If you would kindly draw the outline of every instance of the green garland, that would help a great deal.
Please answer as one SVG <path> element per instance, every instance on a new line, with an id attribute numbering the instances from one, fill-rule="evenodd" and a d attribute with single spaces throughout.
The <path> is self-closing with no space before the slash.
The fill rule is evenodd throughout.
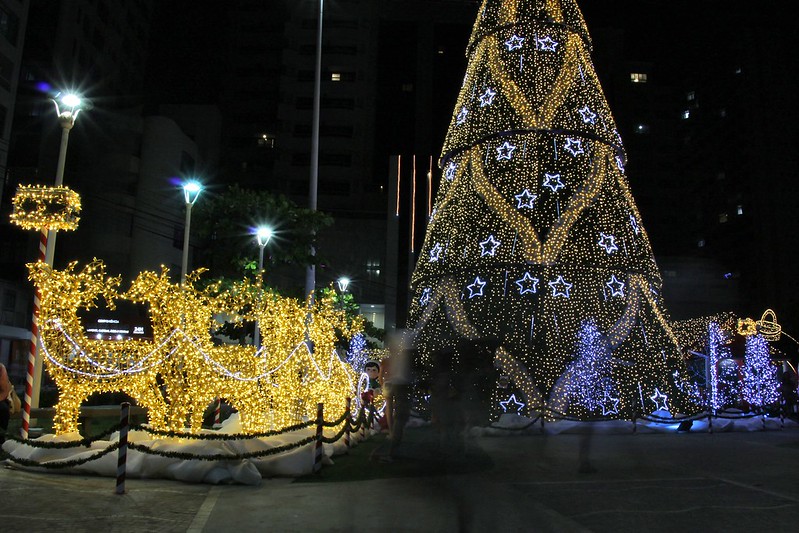
<path id="1" fill-rule="evenodd" d="M 147 446 L 135 443 L 129 443 L 128 448 L 150 455 L 156 455 L 168 458 L 186 460 L 215 461 L 232 461 L 263 457 L 283 453 L 310 443 L 316 440 L 315 434 L 292 443 L 257 452 L 247 452 L 239 454 L 223 454 L 197 455 L 185 452 L 178 452 L 154 450 Z"/>
<path id="2" fill-rule="evenodd" d="M 169 431 L 159 430 L 142 426 L 136 426 L 130 429 L 139 430 L 154 435 L 165 437 L 200 440 L 217 440 L 221 441 L 248 440 L 275 436 L 299 430 L 310 427 L 316 424 L 316 421 L 309 421 L 300 423 L 278 430 L 272 430 L 264 432 L 249 434 L 198 434 L 174 431 Z"/>
<path id="3" fill-rule="evenodd" d="M 47 469 L 56 469 L 73 467 L 81 465 L 100 458 L 118 449 L 121 445 L 117 442 L 110 445 L 104 449 L 90 456 L 79 459 L 64 461 L 42 462 L 26 459 L 16 457 L 6 452 L 0 448 L 0 456 L 12 462 L 28 467 L 39 467 Z"/>
<path id="4" fill-rule="evenodd" d="M 79 440 L 64 442 L 45 442 L 29 439 L 23 439 L 14 435 L 10 435 L 6 432 L 0 432 L 0 434 L 4 434 L 5 439 L 36 448 L 51 449 L 65 449 L 81 447 L 89 447 L 94 442 L 102 439 L 121 429 L 121 424 L 118 423 L 110 428 L 96 435 L 89 437 L 85 437 Z"/>
<path id="5" fill-rule="evenodd" d="M 346 419 L 352 415 L 349 411 L 345 411 L 338 419 L 330 422 L 323 421 L 322 423 L 323 427 L 335 427 L 342 423 Z"/>

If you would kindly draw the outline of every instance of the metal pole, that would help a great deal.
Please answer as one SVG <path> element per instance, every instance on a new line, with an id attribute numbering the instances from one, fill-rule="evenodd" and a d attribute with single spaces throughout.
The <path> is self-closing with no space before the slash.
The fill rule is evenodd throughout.
<path id="1" fill-rule="evenodd" d="M 323 24 L 324 0 L 319 0 L 319 9 L 316 51 L 315 81 L 314 88 L 311 157 L 310 163 L 309 208 L 313 211 L 317 211 L 318 179 L 319 141 L 320 115 L 321 85 L 321 67 Z M 308 265 L 306 272 L 305 293 L 306 297 L 310 295 L 312 303 L 315 286 L 315 265 Z M 315 247 L 311 244 L 310 253 L 312 260 L 315 256 Z"/>
<path id="2" fill-rule="evenodd" d="M 189 241 L 190 232 L 191 214 L 192 203 L 186 201 L 186 209 L 184 231 L 181 278 L 181 284 L 185 284 L 188 265 Z"/>
<path id="3" fill-rule="evenodd" d="M 253 344 L 256 348 L 256 352 L 260 345 L 260 341 L 259 322 L 256 318 L 255 325 L 255 329 L 253 337 Z M 264 253 L 266 242 L 263 246 L 259 244 L 259 272 L 262 276 L 264 268 Z M 263 290 L 263 287 L 260 288 Z"/>

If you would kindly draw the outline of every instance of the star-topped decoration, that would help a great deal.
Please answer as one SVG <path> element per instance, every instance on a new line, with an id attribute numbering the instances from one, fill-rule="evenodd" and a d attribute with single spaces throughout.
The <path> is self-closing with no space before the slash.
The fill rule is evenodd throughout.
<path id="1" fill-rule="evenodd" d="M 456 123 L 457 125 L 461 125 L 466 122 L 469 111 L 466 107 L 462 107 L 460 111 L 456 117 Z"/>
<path id="2" fill-rule="evenodd" d="M 570 298 L 570 291 L 573 286 L 574 285 L 565 281 L 562 275 L 559 275 L 556 281 L 547 282 L 552 290 L 552 297 L 561 297 Z"/>
<path id="3" fill-rule="evenodd" d="M 497 161 L 506 160 L 511 160 L 513 156 L 516 146 L 507 141 L 505 141 L 502 145 L 496 148 L 497 152 Z"/>
<path id="4" fill-rule="evenodd" d="M 490 236 L 484 241 L 480 242 L 481 252 L 481 257 L 488 255 L 494 256 L 497 250 L 501 243 L 492 235 L 488 235 Z"/>
<path id="5" fill-rule="evenodd" d="M 525 40 L 525 38 L 514 34 L 513 36 L 504 43 L 508 51 L 511 51 L 521 49 Z"/>
<path id="6" fill-rule="evenodd" d="M 610 391 L 605 391 L 604 397 L 601 403 L 603 417 L 611 414 L 618 414 L 618 407 L 620 399 L 611 395 Z"/>
<path id="7" fill-rule="evenodd" d="M 625 283 L 620 280 L 616 278 L 615 274 L 613 274 L 610 281 L 606 282 L 605 285 L 610 289 L 612 297 L 624 297 L 624 293 Z"/>
<path id="8" fill-rule="evenodd" d="M 537 278 L 532 276 L 529 272 L 525 272 L 525 274 L 519 279 L 515 281 L 516 285 L 519 287 L 520 295 L 524 295 L 530 293 L 537 293 L 538 284 L 540 280 Z"/>
<path id="9" fill-rule="evenodd" d="M 544 180 L 543 187 L 551 188 L 552 192 L 556 192 L 560 189 L 565 188 L 565 186 L 561 180 L 561 175 L 558 173 L 546 173 Z"/>
<path id="10" fill-rule="evenodd" d="M 424 288 L 421 295 L 419 299 L 419 303 L 421 307 L 424 307 L 428 305 L 430 301 L 431 297 L 431 288 L 429 287 L 425 287 L 427 288 Z"/>
<path id="11" fill-rule="evenodd" d="M 483 291 L 488 282 L 482 281 L 478 275 L 472 284 L 468 285 L 467 288 L 470 292 L 469 299 L 473 298 L 477 296 L 483 296 Z"/>
<path id="12" fill-rule="evenodd" d="M 640 228 L 638 222 L 636 218 L 633 214 L 630 214 L 629 217 L 630 223 L 633 230 L 636 235 L 640 234 Z"/>
<path id="13" fill-rule="evenodd" d="M 528 189 L 524 189 L 520 194 L 513 196 L 517 201 L 517 209 L 527 208 L 534 209 L 534 203 L 538 196 L 531 193 Z"/>
<path id="14" fill-rule="evenodd" d="M 609 255 L 618 250 L 618 247 L 615 242 L 615 237 L 612 235 L 608 235 L 600 231 L 600 239 L 597 244 L 606 251 Z"/>
<path id="15" fill-rule="evenodd" d="M 548 36 L 542 38 L 536 38 L 537 47 L 539 50 L 555 52 L 557 47 L 559 43 Z"/>
<path id="16" fill-rule="evenodd" d="M 564 148 L 574 156 L 580 155 L 585 153 L 582 145 L 582 141 L 579 139 L 567 138 Z"/>
<path id="17" fill-rule="evenodd" d="M 436 243 L 430 251 L 430 257 L 429 262 L 435 262 L 439 261 L 441 257 L 441 253 L 443 252 L 443 248 L 440 243 Z"/>
<path id="18" fill-rule="evenodd" d="M 595 124 L 597 116 L 586 104 L 584 107 L 578 110 L 584 123 L 589 124 Z"/>
<path id="19" fill-rule="evenodd" d="M 445 177 L 448 181 L 452 181 L 455 177 L 457 169 L 457 165 L 454 161 L 450 161 L 446 167 L 444 173 Z"/>
<path id="20" fill-rule="evenodd" d="M 480 101 L 480 107 L 484 107 L 492 105 L 493 100 L 497 93 L 489 87 L 490 88 L 486 88 L 485 92 L 479 97 Z"/>
<path id="21" fill-rule="evenodd" d="M 667 405 L 668 396 L 662 392 L 656 387 L 653 395 L 649 396 L 649 397 L 655 404 L 657 410 L 669 411 L 668 404 Z"/>
<path id="22" fill-rule="evenodd" d="M 503 412 L 516 412 L 518 415 L 521 411 L 521 409 L 526 405 L 522 402 L 519 402 L 516 398 L 514 393 L 507 400 L 501 401 L 499 403 L 503 410 Z"/>

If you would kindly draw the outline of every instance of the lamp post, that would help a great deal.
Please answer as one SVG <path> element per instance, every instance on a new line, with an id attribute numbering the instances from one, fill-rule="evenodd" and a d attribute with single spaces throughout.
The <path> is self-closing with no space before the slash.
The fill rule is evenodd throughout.
<path id="1" fill-rule="evenodd" d="M 271 228 L 265 226 L 257 227 L 256 233 L 256 237 L 259 248 L 259 261 L 258 270 L 259 274 L 262 274 L 264 269 L 264 254 L 265 248 L 273 235 L 273 232 Z M 253 337 L 253 345 L 258 349 L 260 344 L 259 331 L 259 324 L 256 318 L 255 325 L 255 329 Z"/>
<path id="2" fill-rule="evenodd" d="M 313 211 L 317 211 L 318 175 L 319 147 L 320 113 L 321 87 L 321 67 L 324 0 L 319 0 L 319 11 L 317 29 L 315 75 L 313 106 L 312 133 L 312 141 L 310 167 L 309 200 L 309 208 Z M 315 286 L 315 267 L 312 263 L 306 269 L 305 296 L 310 295 L 312 303 Z M 312 244 L 310 249 L 311 257 L 315 257 L 315 248 Z"/>
<path id="3" fill-rule="evenodd" d="M 337 282 L 339 289 L 342 293 L 346 293 L 348 286 L 350 282 L 350 279 L 346 277 L 342 277 L 337 280 Z"/>
<path id="4" fill-rule="evenodd" d="M 186 208 L 185 215 L 184 235 L 182 259 L 181 284 L 185 284 L 188 266 L 189 239 L 190 235 L 191 209 L 202 191 L 202 186 L 197 180 L 190 180 L 182 186 Z"/>

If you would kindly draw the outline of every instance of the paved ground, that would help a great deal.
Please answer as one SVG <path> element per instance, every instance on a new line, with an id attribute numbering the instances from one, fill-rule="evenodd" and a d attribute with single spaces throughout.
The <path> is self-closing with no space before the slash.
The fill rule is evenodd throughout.
<path id="1" fill-rule="evenodd" d="M 338 458 L 318 476 L 297 480 L 267 480 L 259 487 L 190 485 L 172 481 L 128 480 L 128 495 L 113 495 L 114 480 L 107 478 L 41 474 L 0 467 L 0 498 L 4 503 L 2 531 L 165 531 L 444 531 L 741 531 L 762 530 L 774 532 L 799 530 L 799 430 L 719 434 L 594 435 L 590 440 L 578 435 L 503 437 L 483 437 L 473 440 L 465 455 L 444 458 L 434 452 L 432 430 L 410 430 L 402 458 L 392 464 L 370 462 L 368 456 L 380 438 L 357 447 L 350 456 Z M 580 450 L 587 450 L 594 473 L 578 473 Z"/>

